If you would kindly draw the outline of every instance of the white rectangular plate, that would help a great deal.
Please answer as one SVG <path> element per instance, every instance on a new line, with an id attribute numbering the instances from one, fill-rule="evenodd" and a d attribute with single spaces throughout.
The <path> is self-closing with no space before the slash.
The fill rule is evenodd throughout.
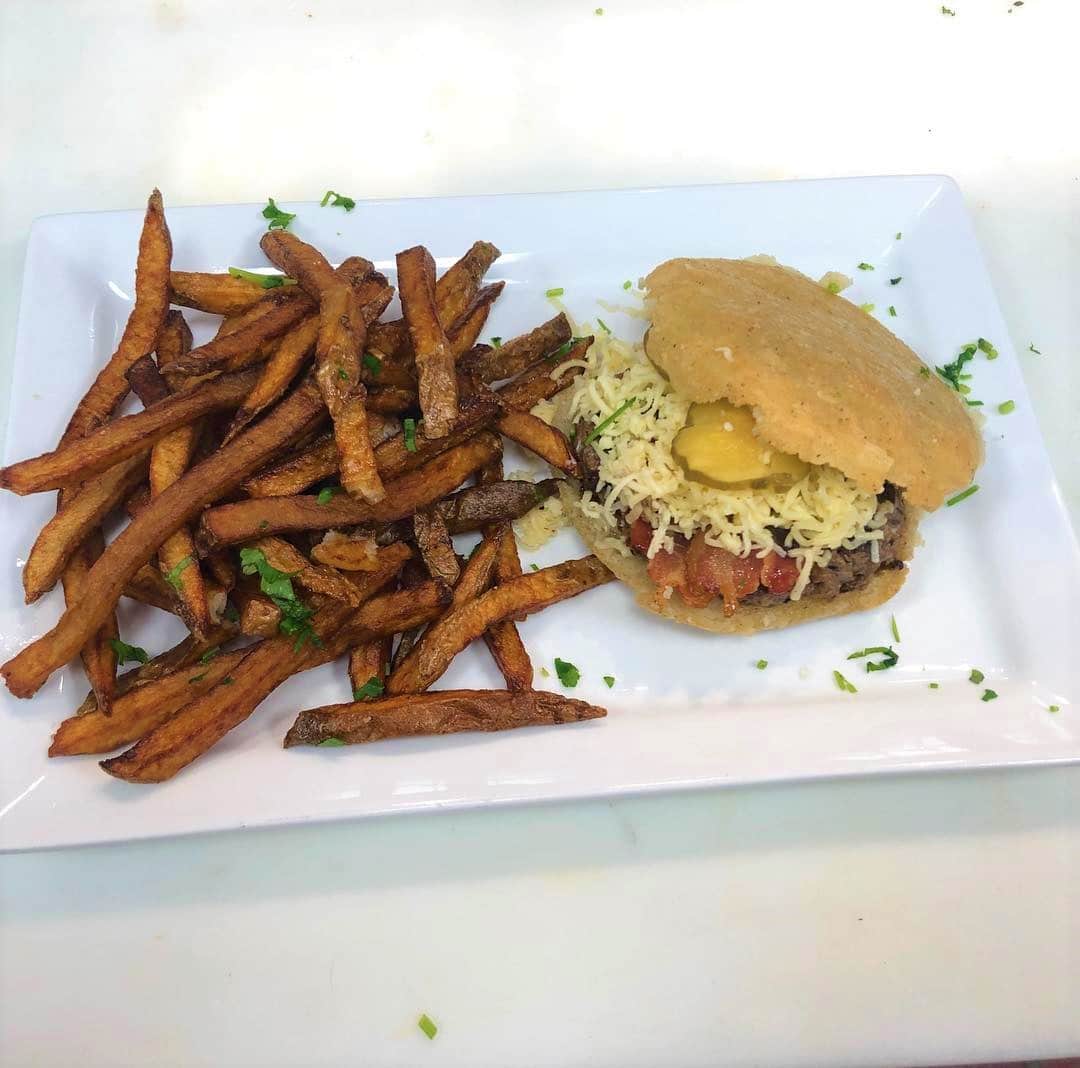
<path id="1" fill-rule="evenodd" d="M 76 666 L 57 673 L 31 702 L 0 695 L 0 849 L 14 850 L 406 811 L 853 774 L 1077 761 L 1080 731 L 1072 702 L 1078 690 L 1080 558 L 962 200 L 954 183 L 941 177 L 904 177 L 560 194 L 365 202 L 349 213 L 312 204 L 282 205 L 298 214 L 293 228 L 336 260 L 360 252 L 392 274 L 394 251 L 422 241 L 444 267 L 479 237 L 505 250 L 491 275 L 509 282 L 486 331 L 508 338 L 551 315 L 545 290 L 564 286 L 566 306 L 582 321 L 601 315 L 620 335 L 640 335 L 640 321 L 601 310 L 596 301 L 627 303 L 623 285 L 672 255 L 741 256 L 766 251 L 814 276 L 835 268 L 856 277 L 845 298 L 876 304 L 876 314 L 932 364 L 943 364 L 975 336 L 992 340 L 1001 358 L 974 363 L 973 396 L 985 400 L 987 457 L 977 494 L 924 520 L 924 540 L 903 591 L 883 609 L 751 638 L 720 638 L 669 624 L 636 608 L 627 590 L 613 585 L 541 613 L 521 627 L 538 669 L 560 656 L 582 669 L 575 695 L 608 706 L 607 719 L 577 726 L 404 741 L 347 749 L 281 749 L 281 739 L 296 710 L 348 698 L 346 674 L 339 664 L 294 678 L 207 755 L 166 785 L 134 786 L 108 778 L 92 758 L 46 759 L 50 733 L 84 696 L 85 680 Z M 5 463 L 52 448 L 74 404 L 114 347 L 129 309 L 140 212 L 45 217 L 34 225 L 27 255 Z M 19 566 L 54 503 L 51 494 L 20 500 L 4 496 L 0 544 L 0 644 L 4 659 L 52 625 L 63 607 L 56 591 L 29 608 L 22 604 Z M 263 264 L 257 243 L 265 224 L 256 205 L 169 209 L 177 268 L 213 270 Z M 124 602 L 120 627 L 125 638 L 156 653 L 181 637 L 174 620 Z M 891 613 L 901 626 L 900 666 L 871 676 L 846 654 L 865 645 L 889 644 Z M 440 685 L 498 686 L 501 682 L 483 647 L 462 654 Z M 577 536 L 567 531 L 531 558 L 540 565 L 584 553 Z M 836 689 L 832 671 L 839 668 L 859 687 L 857 696 Z M 986 673 L 981 687 L 967 681 L 973 665 Z M 556 678 L 538 673 L 537 684 L 558 689 Z M 1014 413 L 997 415 L 996 404 L 1010 398 Z M 987 686 L 1001 696 L 984 703 Z"/>

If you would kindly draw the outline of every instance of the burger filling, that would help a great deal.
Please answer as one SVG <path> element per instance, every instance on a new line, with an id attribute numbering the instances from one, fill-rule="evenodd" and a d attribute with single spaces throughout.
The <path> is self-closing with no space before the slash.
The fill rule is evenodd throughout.
<path id="1" fill-rule="evenodd" d="M 637 555 L 647 561 L 647 573 L 663 597 L 680 596 L 689 606 L 702 607 L 721 601 L 726 614 L 735 612 L 739 604 L 775 604 L 807 597 L 828 598 L 864 586 L 879 569 L 904 567 L 899 555 L 905 508 L 899 489 L 888 484 L 879 495 L 865 492 L 835 468 L 813 465 L 773 448 L 756 434 L 753 411 L 727 403 L 693 404 L 677 394 L 639 345 L 630 345 L 609 335 L 597 339 L 571 394 L 569 415 L 576 450 L 584 472 L 581 502 L 582 511 L 608 528 L 607 544 L 625 555 Z M 719 349 L 717 359 L 731 357 Z"/>

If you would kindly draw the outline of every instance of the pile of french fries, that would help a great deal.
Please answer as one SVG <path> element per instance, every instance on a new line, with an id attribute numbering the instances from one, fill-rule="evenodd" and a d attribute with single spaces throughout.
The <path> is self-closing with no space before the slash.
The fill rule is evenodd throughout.
<path id="1" fill-rule="evenodd" d="M 92 690 L 54 735 L 49 755 L 121 753 L 100 762 L 109 774 L 134 783 L 166 781 L 209 749 L 289 676 L 344 657 L 354 701 L 299 712 L 284 745 L 341 745 L 408 736 L 571 722 L 605 716 L 603 708 L 532 688 L 534 669 L 514 621 L 611 580 L 612 574 L 591 555 L 523 575 L 511 524 L 557 489 L 557 480 L 507 482 L 502 473 L 502 438 L 513 440 L 565 474 L 577 475 L 577 459 L 564 435 L 529 412 L 573 382 L 592 338 L 574 338 L 563 314 L 496 348 L 478 339 L 503 283 L 482 284 L 499 250 L 479 241 L 438 279 L 430 252 L 418 245 L 396 255 L 402 319 L 382 319 L 395 291 L 368 260 L 355 255 L 334 269 L 319 251 L 283 228 L 266 232 L 260 246 L 281 275 L 253 276 L 172 271 L 171 244 L 160 192 L 150 195 L 138 248 L 134 304 L 118 347 L 78 405 L 55 451 L 0 469 L 0 486 L 19 494 L 59 490 L 57 512 L 37 537 L 22 573 L 29 603 L 62 582 L 67 607 L 57 625 L 0 668 L 11 693 L 28 698 L 60 667 L 80 655 Z M 117 677 L 117 657 L 132 648 L 119 640 L 115 611 L 122 596 L 179 616 L 191 633 L 179 644 Z M 505 679 L 506 690 L 431 691 L 460 650 L 482 638 Z M 215 337 L 194 349 L 183 307 L 223 316 Z M 477 530 L 483 537 L 467 560 L 457 553 L 452 536 Z M 113 514 L 126 512 L 130 521 L 107 546 L 101 528 Z M 143 403 L 141 412 L 116 416 L 129 391 Z"/>

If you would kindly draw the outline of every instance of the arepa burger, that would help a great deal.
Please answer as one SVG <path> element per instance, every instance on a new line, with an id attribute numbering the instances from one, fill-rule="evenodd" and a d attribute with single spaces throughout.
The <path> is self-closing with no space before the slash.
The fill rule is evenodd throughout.
<path id="1" fill-rule="evenodd" d="M 634 591 L 643 606 L 663 616 L 716 632 L 748 633 L 873 607 L 893 596 L 904 582 L 921 512 L 939 507 L 949 493 L 968 484 L 982 457 L 981 438 L 961 399 L 902 342 L 864 311 L 793 270 L 769 263 L 717 259 L 675 259 L 658 266 L 644 281 L 647 329 L 643 345 L 632 346 L 605 335 L 593 346 L 585 370 L 561 401 L 554 418 L 571 436 L 585 475 L 580 484 L 562 488 L 563 506 L 593 551 Z"/>

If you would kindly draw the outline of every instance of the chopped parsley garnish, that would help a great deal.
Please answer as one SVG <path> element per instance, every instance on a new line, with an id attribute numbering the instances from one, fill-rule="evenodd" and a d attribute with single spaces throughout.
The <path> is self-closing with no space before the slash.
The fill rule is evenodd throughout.
<path id="1" fill-rule="evenodd" d="M 259 522 L 258 527 L 260 531 L 267 529 L 270 525 L 269 520 L 264 519 Z"/>
<path id="2" fill-rule="evenodd" d="M 555 670 L 561 684 L 567 688 L 575 688 L 580 680 L 580 671 L 576 666 L 569 662 L 556 658 L 554 660 Z"/>
<path id="3" fill-rule="evenodd" d="M 327 505 L 338 491 L 336 487 L 328 487 L 321 488 L 316 498 L 318 505 Z"/>
<path id="4" fill-rule="evenodd" d="M 888 308 L 888 314 L 892 317 L 896 317 L 897 313 L 894 306 L 890 305 Z"/>
<path id="5" fill-rule="evenodd" d="M 597 317 L 597 323 L 609 336 L 612 332 L 609 326 L 599 317 Z"/>
<path id="6" fill-rule="evenodd" d="M 540 671 L 542 676 L 546 678 L 550 677 L 550 673 L 546 667 L 541 667 Z"/>
<path id="7" fill-rule="evenodd" d="M 278 208 L 273 198 L 268 198 L 268 203 L 262 210 L 262 216 L 269 220 L 267 230 L 282 229 L 287 229 L 292 221 L 296 217 L 294 213 L 285 212 Z"/>
<path id="8" fill-rule="evenodd" d="M 365 352 L 362 357 L 362 366 L 373 375 L 377 376 L 381 373 L 382 367 L 382 359 L 369 352 Z"/>
<path id="9" fill-rule="evenodd" d="M 237 623 L 239 620 L 239 613 L 236 607 L 231 602 L 227 602 L 225 609 L 222 615 L 225 620 L 232 623 Z"/>
<path id="10" fill-rule="evenodd" d="M 970 407 L 977 407 L 984 406 L 984 402 L 980 400 L 965 400 L 966 405 Z"/>
<path id="11" fill-rule="evenodd" d="M 894 286 L 898 284 L 902 281 L 902 276 L 897 276 L 897 277 L 889 279 L 889 285 Z"/>
<path id="12" fill-rule="evenodd" d="M 990 361 L 997 358 L 999 354 L 995 346 L 986 339 L 981 337 L 976 342 L 978 350 L 984 353 Z"/>
<path id="13" fill-rule="evenodd" d="M 1016 406 L 1014 400 L 1007 400 L 1007 401 L 1000 403 L 997 408 L 999 414 L 1006 415 L 1014 411 Z"/>
<path id="14" fill-rule="evenodd" d="M 604 14 L 604 10 L 601 6 L 594 9 L 594 16 L 601 16 Z"/>
<path id="15" fill-rule="evenodd" d="M 339 194 L 332 190 L 328 190 L 320 202 L 320 206 L 325 207 L 330 201 L 330 206 L 335 207 L 342 207 L 347 212 L 351 212 L 355 207 L 355 199 Z"/>
<path id="16" fill-rule="evenodd" d="M 529 565 L 531 569 L 535 572 L 540 570 L 539 566 L 535 563 L 534 562 Z"/>
<path id="17" fill-rule="evenodd" d="M 940 689 L 940 684 L 936 682 L 931 682 L 928 684 L 928 688 L 933 689 Z"/>
<path id="18" fill-rule="evenodd" d="M 603 680 L 609 689 L 613 687 L 616 680 L 614 676 L 608 675 L 603 676 Z"/>
<path id="19" fill-rule="evenodd" d="M 590 444 L 597 439 L 604 430 L 612 424 L 630 408 L 637 401 L 637 397 L 631 397 L 623 403 L 609 415 L 599 422 L 586 439 L 585 444 Z"/>
<path id="20" fill-rule="evenodd" d="M 346 744 L 343 740 L 336 737 L 329 737 L 316 744 L 321 747 L 340 747 Z"/>
<path id="21" fill-rule="evenodd" d="M 130 645 L 119 638 L 111 638 L 109 643 L 117 658 L 118 664 L 122 665 L 128 662 L 148 663 L 149 657 L 145 650 L 140 647 Z"/>
<path id="22" fill-rule="evenodd" d="M 955 10 L 942 5 L 940 11 L 942 15 L 955 16 L 956 14 Z"/>
<path id="23" fill-rule="evenodd" d="M 876 269 L 873 265 L 866 262 L 860 262 L 857 266 L 859 270 L 866 271 L 872 271 Z"/>
<path id="24" fill-rule="evenodd" d="M 295 280 L 280 274 L 266 274 L 248 271 L 240 268 L 229 266 L 228 271 L 229 275 L 257 285 L 264 289 L 268 289 L 297 284 Z"/>
<path id="25" fill-rule="evenodd" d="M 1028 350 L 1033 353 L 1038 355 L 1042 355 L 1041 351 L 1036 348 L 1033 343 L 1029 343 Z"/>
<path id="26" fill-rule="evenodd" d="M 895 240 L 901 240 L 902 238 L 902 232 L 896 232 L 895 236 Z"/>
<path id="27" fill-rule="evenodd" d="M 416 429 L 416 421 L 412 418 L 406 418 L 403 422 L 404 445 L 407 451 L 413 452 L 417 452 Z"/>
<path id="28" fill-rule="evenodd" d="M 433 1040 L 437 1033 L 438 1027 L 426 1013 L 421 1015 L 418 1021 L 418 1026 L 422 1032 L 426 1035 L 429 1040 Z"/>
<path id="29" fill-rule="evenodd" d="M 887 670 L 895 666 L 899 659 L 898 654 L 890 647 L 868 647 L 854 652 L 847 657 L 848 660 L 858 659 L 881 654 L 883 659 L 879 661 L 867 661 L 865 669 L 868 673 L 873 672 Z"/>
<path id="30" fill-rule="evenodd" d="M 857 693 L 857 688 L 837 670 L 833 670 L 833 677 L 838 688 L 843 691 L 852 694 Z"/>
<path id="31" fill-rule="evenodd" d="M 768 665 L 768 661 L 765 659 L 759 659 L 755 665 L 758 670 L 765 670 Z"/>
<path id="32" fill-rule="evenodd" d="M 200 674 L 189 678 L 188 683 L 193 684 L 199 682 L 203 680 L 207 677 L 208 672 L 204 672 Z"/>
<path id="33" fill-rule="evenodd" d="M 235 679 L 231 676 L 224 676 L 220 681 L 220 685 L 226 686 L 231 685 L 235 683 Z"/>
<path id="34" fill-rule="evenodd" d="M 347 381 L 349 380 L 349 375 L 346 369 L 342 367 L 338 367 L 337 371 L 337 375 L 340 380 Z"/>
<path id="35" fill-rule="evenodd" d="M 946 501 L 946 506 L 953 506 L 971 496 L 979 490 L 978 484 L 974 484 L 965 490 Z"/>
<path id="36" fill-rule="evenodd" d="M 555 298 L 562 297 L 565 291 L 563 287 L 556 287 L 546 290 L 545 296 L 549 298 Z"/>
<path id="37" fill-rule="evenodd" d="M 629 279 L 624 282 L 622 286 L 623 290 L 630 290 L 632 287 L 632 283 Z"/>
<path id="38" fill-rule="evenodd" d="M 875 309 L 875 303 L 864 303 L 859 306 L 862 311 L 866 313 L 872 313 Z"/>
<path id="39" fill-rule="evenodd" d="M 900 643 L 901 639 L 895 615 L 890 616 L 890 629 L 895 642 Z"/>
<path id="40" fill-rule="evenodd" d="M 831 294 L 838 295 L 841 290 L 839 283 L 834 281 L 831 281 L 826 284 L 826 288 Z"/>
<path id="41" fill-rule="evenodd" d="M 985 674 L 976 668 L 973 668 L 969 675 L 969 681 L 974 684 L 979 684 L 983 682 L 985 678 Z"/>
<path id="42" fill-rule="evenodd" d="M 353 698 L 357 701 L 374 699 L 382 695 L 384 691 L 384 683 L 376 676 L 372 676 L 367 682 L 353 690 Z"/>
<path id="43" fill-rule="evenodd" d="M 192 556 L 188 555 L 183 558 L 164 575 L 165 580 L 178 592 L 181 588 L 181 575 L 187 567 L 191 565 L 194 561 Z"/>
<path id="44" fill-rule="evenodd" d="M 954 361 L 936 369 L 939 375 L 956 390 L 960 392 L 965 392 L 965 388 L 961 388 L 961 373 L 964 365 L 974 359 L 977 345 L 973 343 L 964 347 Z"/>
<path id="45" fill-rule="evenodd" d="M 207 664 L 217 656 L 221 651 L 220 646 L 213 646 L 209 648 L 200 656 L 199 661 L 200 664 Z"/>
<path id="46" fill-rule="evenodd" d="M 550 356 L 546 357 L 547 362 L 554 363 L 568 355 L 574 345 L 584 340 L 582 337 L 572 337 L 557 348 Z"/>
<path id="47" fill-rule="evenodd" d="M 298 652 L 309 639 L 318 647 L 321 643 L 310 622 L 315 610 L 304 604 L 297 596 L 293 588 L 290 575 L 280 571 L 269 564 L 262 549 L 242 548 L 240 552 L 242 571 L 246 575 L 258 574 L 260 578 L 260 590 L 278 607 L 282 614 L 279 629 L 282 634 L 295 637 L 294 652 Z"/>
<path id="48" fill-rule="evenodd" d="M 1056 713 L 1060 711 L 1060 705 L 1053 704 L 1048 706 L 1048 712 Z"/>
<path id="49" fill-rule="evenodd" d="M 980 697 L 981 701 L 986 702 L 996 699 L 999 696 L 996 691 L 989 689 L 985 689 Z"/>
<path id="50" fill-rule="evenodd" d="M 491 346 L 495 349 L 499 349 L 502 345 L 502 336 L 492 336 L 490 340 Z"/>
<path id="51" fill-rule="evenodd" d="M 919 373 L 922 377 L 929 378 L 931 377 L 931 373 L 929 367 L 923 366 L 919 368 Z"/>

